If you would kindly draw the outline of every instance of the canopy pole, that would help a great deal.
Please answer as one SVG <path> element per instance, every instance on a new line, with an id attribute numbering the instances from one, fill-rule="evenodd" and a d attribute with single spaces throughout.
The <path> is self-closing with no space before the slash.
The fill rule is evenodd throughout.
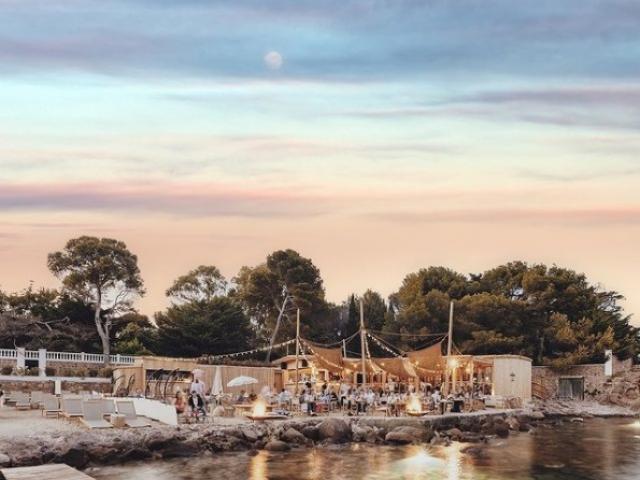
<path id="1" fill-rule="evenodd" d="M 299 388 L 299 366 L 300 336 L 300 310 L 298 307 L 296 315 L 296 374 L 295 393 L 297 396 Z"/>
<path id="2" fill-rule="evenodd" d="M 450 301 L 449 318 L 448 336 L 447 351 L 447 363 L 445 371 L 446 373 L 446 384 L 445 382 L 446 390 L 445 394 L 449 393 L 450 380 L 451 356 L 452 345 L 453 323 L 454 308 L 454 304 L 453 300 Z"/>
<path id="3" fill-rule="evenodd" d="M 360 326 L 361 348 L 361 353 L 362 375 L 362 387 L 364 388 L 367 382 L 366 375 L 366 366 L 365 351 L 366 333 L 364 323 L 364 311 L 363 300 L 361 297 L 360 302 Z"/>

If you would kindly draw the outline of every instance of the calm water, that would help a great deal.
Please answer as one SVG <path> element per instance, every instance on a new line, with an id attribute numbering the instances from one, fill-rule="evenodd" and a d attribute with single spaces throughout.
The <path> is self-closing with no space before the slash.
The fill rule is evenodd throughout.
<path id="1" fill-rule="evenodd" d="M 287 453 L 275 453 L 261 452 L 255 456 L 237 453 L 202 457 L 185 461 L 150 462 L 95 469 L 88 472 L 98 480 L 203 480 L 207 479 L 292 480 L 432 480 L 531 480 L 633 480 L 640 479 L 640 421 L 594 419 L 581 424 L 570 424 L 554 428 L 540 428 L 534 433 L 521 433 L 503 441 L 494 440 L 491 445 L 483 446 L 480 454 L 470 455 L 460 452 L 470 444 L 454 444 L 449 447 L 428 447 L 418 446 L 396 447 L 380 447 L 358 444 L 348 446 L 299 450 Z"/>

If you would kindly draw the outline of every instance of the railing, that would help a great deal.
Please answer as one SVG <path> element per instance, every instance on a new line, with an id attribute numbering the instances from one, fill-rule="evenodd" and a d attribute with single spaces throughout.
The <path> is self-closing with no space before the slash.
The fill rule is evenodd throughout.
<path id="1" fill-rule="evenodd" d="M 46 362 L 53 362 L 85 363 L 96 364 L 100 364 L 104 363 L 104 354 L 77 353 L 73 352 L 52 352 L 46 351 Z M 135 355 L 110 355 L 110 364 L 119 365 L 131 365 L 135 363 Z M 20 356 L 18 350 L 10 349 L 0 349 L 0 359 L 8 359 L 17 361 Z M 33 350 L 24 350 L 24 360 L 40 360 L 40 352 Z"/>
<path id="2" fill-rule="evenodd" d="M 0 359 L 12 359 L 17 358 L 17 352 L 16 350 L 8 349 L 0 349 Z"/>

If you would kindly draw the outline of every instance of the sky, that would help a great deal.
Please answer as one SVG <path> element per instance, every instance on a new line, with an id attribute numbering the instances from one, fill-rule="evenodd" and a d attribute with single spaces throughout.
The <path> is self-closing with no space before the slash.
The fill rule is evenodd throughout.
<path id="1" fill-rule="evenodd" d="M 244 265 L 256 265 L 275 249 L 293 248 L 314 261 L 324 278 L 328 300 L 338 301 L 370 287 L 386 295 L 396 290 L 407 273 L 432 265 L 444 265 L 464 273 L 480 272 L 510 260 L 553 263 L 584 272 L 592 282 L 626 295 L 625 309 L 640 325 L 640 294 L 637 277 L 640 259 L 640 8 L 638 1 L 553 0 L 521 1 L 303 0 L 237 1 L 189 0 L 0 0 L 0 288 L 13 292 L 29 285 L 53 287 L 60 285 L 46 268 L 46 255 L 80 234 L 119 238 L 137 255 L 148 293 L 137 304 L 147 315 L 166 307 L 165 290 L 176 277 L 201 264 L 216 264 L 229 279 Z"/>

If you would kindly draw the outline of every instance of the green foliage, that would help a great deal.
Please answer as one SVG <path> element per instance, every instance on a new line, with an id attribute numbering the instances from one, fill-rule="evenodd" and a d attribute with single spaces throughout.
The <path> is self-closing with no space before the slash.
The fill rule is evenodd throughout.
<path id="1" fill-rule="evenodd" d="M 111 347 L 111 327 L 113 318 L 131 310 L 132 297 L 144 294 L 143 283 L 137 263 L 137 257 L 128 250 L 124 242 L 112 239 L 83 236 L 68 241 L 63 250 L 48 255 L 48 266 L 52 273 L 61 279 L 66 290 L 94 308 L 94 323 L 102 344 L 103 353 L 109 356 Z"/>
<path id="2" fill-rule="evenodd" d="M 285 291 L 293 298 L 290 307 L 284 311 L 284 322 L 279 331 L 278 339 L 291 338 L 295 333 L 295 308 L 300 308 L 303 333 L 313 339 L 327 332 L 327 322 L 323 321 L 330 313 L 325 297 L 323 282 L 318 269 L 311 260 L 303 257 L 295 251 L 289 249 L 274 252 L 268 256 L 265 263 L 252 268 L 244 266 L 235 278 L 236 289 L 234 295 L 242 304 L 246 312 L 256 324 L 259 336 L 265 339 L 269 338 L 276 327 L 276 322 L 281 310 Z"/>
<path id="3" fill-rule="evenodd" d="M 252 345 L 253 334 L 249 320 L 238 303 L 233 299 L 226 297 L 216 297 L 208 301 L 201 301 L 171 306 L 167 310 L 156 315 L 157 333 L 157 350 L 165 355 L 191 357 L 195 357 L 203 355 L 227 353 L 249 349 Z"/>
<path id="4" fill-rule="evenodd" d="M 197 301 L 209 301 L 217 296 L 221 296 L 226 294 L 227 284 L 226 280 L 217 267 L 202 265 L 175 280 L 172 286 L 166 291 L 166 295 L 172 299 L 175 303 L 179 303 Z"/>
<path id="5" fill-rule="evenodd" d="M 588 281 L 584 274 L 556 266 L 528 265 L 523 262 L 512 262 L 479 274 L 464 276 L 443 268 L 423 269 L 406 277 L 399 291 L 390 296 L 390 303 L 394 313 L 385 319 L 385 330 L 389 332 L 428 333 L 443 333 L 447 332 L 448 303 L 455 299 L 455 317 L 454 342 L 466 353 L 504 353 L 523 354 L 533 358 L 536 363 L 556 366 L 604 361 L 604 349 L 610 348 L 621 358 L 635 358 L 640 351 L 639 330 L 631 325 L 628 316 L 624 316 L 619 302 L 623 297 L 616 292 L 603 291 Z M 419 343 L 405 338 L 403 347 L 409 348 Z"/>

